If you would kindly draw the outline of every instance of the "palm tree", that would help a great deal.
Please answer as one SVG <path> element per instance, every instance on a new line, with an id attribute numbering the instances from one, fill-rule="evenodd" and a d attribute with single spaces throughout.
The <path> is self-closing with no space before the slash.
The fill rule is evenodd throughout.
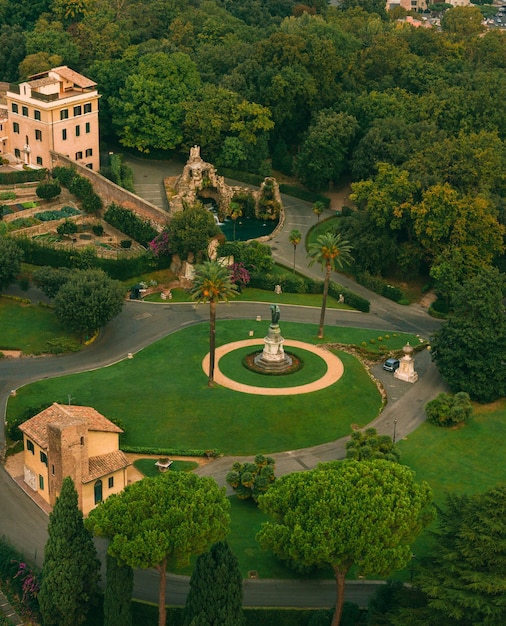
<path id="1" fill-rule="evenodd" d="M 228 267 L 222 265 L 216 261 L 207 261 L 195 267 L 195 275 L 191 292 L 192 298 L 199 303 L 208 302 L 210 310 L 210 336 L 209 340 L 210 354 L 208 386 L 212 387 L 214 383 L 215 354 L 216 340 L 216 305 L 220 300 L 228 302 L 228 298 L 236 295 L 237 291 L 236 285 L 232 283 L 230 271 Z"/>
<path id="2" fill-rule="evenodd" d="M 315 262 L 319 263 L 326 272 L 325 276 L 318 338 L 323 338 L 324 323 L 327 297 L 331 272 L 341 268 L 353 260 L 350 253 L 351 245 L 338 234 L 330 232 L 327 232 L 318 236 L 316 241 L 308 245 L 308 256 L 311 260 L 308 266 L 312 266 Z"/>
<path id="3" fill-rule="evenodd" d="M 296 229 L 293 229 L 289 234 L 289 240 L 291 244 L 292 244 L 294 249 L 293 262 L 293 270 L 295 273 L 295 258 L 297 245 L 299 244 L 302 238 L 302 235 L 300 231 Z"/>
<path id="4" fill-rule="evenodd" d="M 317 216 L 317 220 L 319 224 L 320 215 L 324 212 L 325 207 L 323 203 L 324 202 L 318 201 L 313 205 L 313 209 L 312 207 L 313 213 Z"/>

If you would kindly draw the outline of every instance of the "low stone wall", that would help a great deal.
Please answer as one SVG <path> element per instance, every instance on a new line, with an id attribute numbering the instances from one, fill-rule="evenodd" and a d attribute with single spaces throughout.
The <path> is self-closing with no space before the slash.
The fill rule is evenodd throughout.
<path id="1" fill-rule="evenodd" d="M 92 184 L 95 192 L 100 196 L 103 201 L 105 206 L 114 203 L 131 210 L 143 219 L 148 220 L 159 226 L 163 226 L 167 224 L 168 220 L 168 213 L 149 202 L 130 192 L 117 185 L 100 174 L 78 163 L 59 153 L 51 152 L 52 162 L 52 167 L 60 166 L 67 167 L 74 167 L 78 174 L 88 179 Z"/>

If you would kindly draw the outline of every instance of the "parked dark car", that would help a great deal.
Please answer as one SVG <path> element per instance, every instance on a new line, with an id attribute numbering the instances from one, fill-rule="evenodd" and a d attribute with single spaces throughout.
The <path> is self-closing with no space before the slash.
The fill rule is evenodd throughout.
<path id="1" fill-rule="evenodd" d="M 394 358 L 390 358 L 385 361 L 383 365 L 383 369 L 390 372 L 393 372 L 398 369 L 400 365 L 400 361 Z"/>

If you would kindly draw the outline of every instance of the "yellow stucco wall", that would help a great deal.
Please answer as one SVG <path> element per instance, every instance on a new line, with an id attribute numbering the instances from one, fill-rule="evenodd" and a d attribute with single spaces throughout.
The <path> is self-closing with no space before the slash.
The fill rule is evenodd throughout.
<path id="1" fill-rule="evenodd" d="M 93 431 L 88 431 L 88 438 L 87 442 L 88 448 L 88 453 L 89 457 L 98 456 L 119 450 L 119 436 L 117 433 Z"/>
<path id="2" fill-rule="evenodd" d="M 121 492 L 127 484 L 127 469 L 123 469 L 117 471 L 102 478 L 102 500 L 106 500 L 110 495 Z M 95 500 L 95 486 L 97 481 L 93 481 L 83 485 L 83 496 L 82 507 L 83 515 L 86 517 L 92 509 L 96 507 Z M 113 480 L 113 486 L 109 488 L 109 480 L 112 476 Z"/>
<path id="3" fill-rule="evenodd" d="M 41 452 L 45 454 L 47 452 L 23 434 L 24 450 L 24 478 L 26 483 L 34 490 L 38 492 L 45 501 L 49 503 L 48 476 L 48 468 L 41 460 Z M 28 449 L 28 440 L 33 444 L 33 452 Z M 42 476 L 43 488 L 41 488 L 40 478 Z"/>

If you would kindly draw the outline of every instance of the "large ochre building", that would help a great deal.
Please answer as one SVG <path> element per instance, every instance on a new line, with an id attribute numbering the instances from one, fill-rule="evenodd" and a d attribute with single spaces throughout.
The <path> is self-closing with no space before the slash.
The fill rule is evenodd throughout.
<path id="1" fill-rule="evenodd" d="M 5 95 L 6 109 L 0 119 L 1 130 L 0 135 L 3 157 L 9 157 L 17 162 L 27 166 L 52 168 L 51 151 L 57 152 L 95 171 L 99 171 L 99 123 L 98 119 L 99 99 L 96 83 L 64 65 L 32 76 L 25 82 L 18 84 L 10 84 Z"/>
<path id="2" fill-rule="evenodd" d="M 31 490 L 38 493 L 50 506 L 54 506 L 61 489 L 64 478 L 70 475 L 78 492 L 79 506 L 85 516 L 102 501 L 112 494 L 121 492 L 128 483 L 127 469 L 130 464 L 123 452 L 119 448 L 119 434 L 124 431 L 91 407 L 53 404 L 20 426 L 23 435 L 24 447 L 24 481 Z"/>

